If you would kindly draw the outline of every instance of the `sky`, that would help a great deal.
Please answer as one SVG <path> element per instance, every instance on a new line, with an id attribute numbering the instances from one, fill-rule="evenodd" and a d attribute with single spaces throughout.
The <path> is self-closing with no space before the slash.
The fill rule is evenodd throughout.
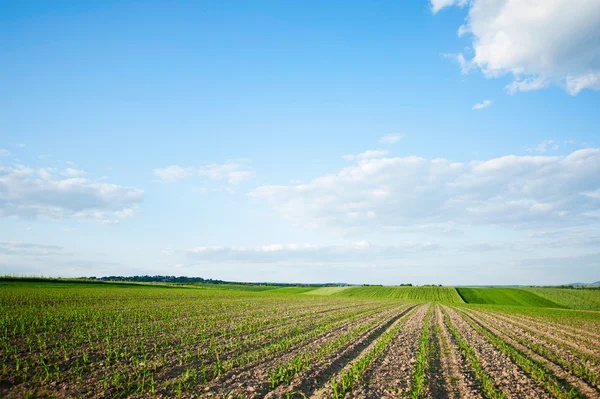
<path id="1" fill-rule="evenodd" d="M 556 284 L 600 281 L 600 3 L 596 0 L 558 0 L 264 1 L 22 1 L 0 4 L 0 274 L 50 276 L 183 275 L 226 280 L 314 283 L 334 282 L 382 284 Z"/>

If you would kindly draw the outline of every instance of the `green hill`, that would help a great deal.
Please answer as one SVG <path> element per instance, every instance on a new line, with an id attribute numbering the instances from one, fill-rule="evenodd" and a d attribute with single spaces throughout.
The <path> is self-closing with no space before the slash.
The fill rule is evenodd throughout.
<path id="1" fill-rule="evenodd" d="M 524 288 L 525 291 L 530 292 L 541 297 L 560 305 L 571 309 L 586 310 L 600 310 L 600 290 L 573 289 L 551 288 Z"/>
<path id="2" fill-rule="evenodd" d="M 409 301 L 436 301 L 451 304 L 463 303 L 463 301 L 456 291 L 455 287 L 448 287 L 426 286 L 419 287 L 401 286 L 396 287 L 384 286 L 361 286 L 359 287 L 351 287 L 333 294 L 335 296 L 386 299 L 397 299 Z"/>
<path id="3" fill-rule="evenodd" d="M 545 307 L 560 308 L 564 307 L 550 300 L 535 294 L 535 293 L 516 288 L 456 288 L 464 302 L 471 304 L 484 304 L 505 305 L 518 306 Z"/>

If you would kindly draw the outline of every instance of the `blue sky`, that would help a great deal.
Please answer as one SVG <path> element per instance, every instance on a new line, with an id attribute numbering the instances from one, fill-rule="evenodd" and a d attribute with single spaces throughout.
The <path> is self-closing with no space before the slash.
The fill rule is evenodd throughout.
<path id="1" fill-rule="evenodd" d="M 481 284 L 550 284 L 600 280 L 600 142 L 600 59 L 600 5 L 582 0 L 578 9 L 565 0 L 548 3 L 540 0 L 520 5 L 503 0 L 436 1 L 252 2 L 59 2 L 23 1 L 1 6 L 0 19 L 0 273 L 64 276 L 96 275 L 171 274 L 249 281 Z"/>

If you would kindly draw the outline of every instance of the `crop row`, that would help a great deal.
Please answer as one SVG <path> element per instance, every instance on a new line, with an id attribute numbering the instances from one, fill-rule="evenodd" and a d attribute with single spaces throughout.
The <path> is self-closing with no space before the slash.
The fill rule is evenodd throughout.
<path id="1" fill-rule="evenodd" d="M 212 380 L 228 372 L 296 348 L 345 326 L 383 314 L 398 305 L 384 302 L 298 297 L 293 301 L 281 301 L 278 297 L 215 294 L 209 295 L 192 290 L 146 290 L 147 297 L 140 294 L 141 289 L 131 289 L 118 295 L 111 291 L 111 298 L 124 300 L 111 302 L 94 290 L 94 296 L 85 290 L 68 290 L 67 299 L 55 296 L 55 292 L 49 292 L 49 298 L 34 292 L 25 299 L 21 292 L 0 292 L 0 309 L 16 308 L 14 312 L 5 311 L 0 318 L 0 357 L 2 364 L 0 375 L 1 388 L 17 397 L 60 391 L 69 396 L 95 397 L 99 394 L 124 397 L 133 394 L 162 394 L 168 396 L 182 395 L 187 391 L 195 391 Z M 83 293 L 80 299 L 73 291 Z"/>

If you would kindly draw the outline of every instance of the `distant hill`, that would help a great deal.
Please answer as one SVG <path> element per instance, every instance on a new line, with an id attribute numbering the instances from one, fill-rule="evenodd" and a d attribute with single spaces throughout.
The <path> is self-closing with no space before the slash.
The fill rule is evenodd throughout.
<path id="1" fill-rule="evenodd" d="M 595 281 L 597 282 L 589 283 L 583 283 L 577 282 L 579 283 L 575 283 L 567 284 L 574 287 L 589 286 L 600 286 L 600 281 Z"/>

